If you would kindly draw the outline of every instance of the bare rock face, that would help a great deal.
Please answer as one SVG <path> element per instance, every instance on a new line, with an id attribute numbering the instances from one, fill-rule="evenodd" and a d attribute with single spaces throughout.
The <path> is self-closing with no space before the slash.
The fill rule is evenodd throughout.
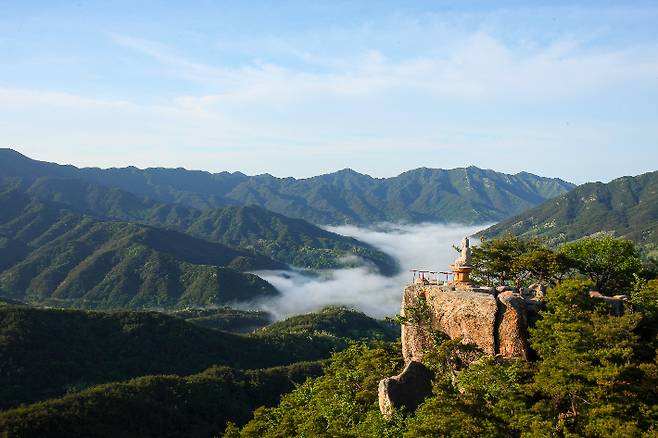
<path id="1" fill-rule="evenodd" d="M 528 358 L 527 330 L 528 319 L 525 300 L 521 294 L 511 291 L 506 291 L 498 294 L 499 299 L 491 291 L 471 288 L 455 288 L 437 285 L 410 285 L 405 290 L 402 308 L 403 315 L 405 307 L 416 304 L 420 296 L 424 296 L 430 308 L 430 329 L 444 333 L 452 339 L 460 339 L 465 343 L 475 344 L 485 353 L 491 355 L 500 355 L 506 358 Z M 402 352 L 406 362 L 413 360 L 422 361 L 425 352 L 433 348 L 431 336 L 427 327 L 408 325 L 402 327 Z"/>
<path id="2" fill-rule="evenodd" d="M 526 302 L 522 295 L 510 291 L 506 291 L 499 294 L 497 298 L 499 304 L 498 311 L 497 337 L 498 349 L 497 353 L 506 358 L 517 358 L 528 359 L 529 349 L 527 341 L 527 330 L 528 324 L 527 317 Z"/>
<path id="3" fill-rule="evenodd" d="M 513 288 L 496 290 L 488 288 L 459 287 L 431 284 L 412 284 L 405 289 L 402 303 L 401 316 L 408 317 L 419 314 L 423 298 L 427 305 L 424 309 L 428 314 L 402 326 L 402 353 L 407 365 L 401 374 L 379 381 L 379 401 L 380 409 L 385 418 L 390 418 L 394 409 L 403 406 L 412 411 L 431 393 L 432 373 L 421 363 L 425 355 L 434 348 L 431 332 L 440 330 L 452 339 L 460 339 L 465 344 L 475 344 L 476 349 L 468 349 L 455 356 L 451 366 L 455 372 L 476 360 L 482 352 L 492 356 L 527 359 L 529 355 L 527 336 L 529 303 L 540 302 L 538 290 L 522 294 Z"/>
<path id="4" fill-rule="evenodd" d="M 487 354 L 494 355 L 496 351 L 495 338 L 495 323 L 497 306 L 495 296 L 487 293 L 475 292 L 470 288 L 460 288 L 453 290 L 449 288 L 434 287 L 427 291 L 428 301 L 432 309 L 432 328 L 446 334 L 452 339 L 461 338 L 462 342 L 476 344 Z"/>
<path id="5" fill-rule="evenodd" d="M 432 392 L 432 385 L 433 373 L 421 363 L 417 361 L 410 361 L 399 375 L 383 379 L 379 384 L 378 391 L 380 411 L 385 418 L 391 418 L 394 409 L 398 409 L 402 407 L 412 411 L 426 399 Z"/>
<path id="6" fill-rule="evenodd" d="M 607 303 L 611 306 L 611 311 L 612 315 L 618 316 L 623 315 L 624 311 L 624 304 L 631 298 L 627 295 L 606 296 L 597 291 L 590 291 L 590 297 L 592 298 L 601 300 Z"/>
<path id="7" fill-rule="evenodd" d="M 442 332 L 453 339 L 461 338 L 464 343 L 474 343 L 486 353 L 492 355 L 496 352 L 495 343 L 494 327 L 497 306 L 495 297 L 491 294 L 472 292 L 470 288 L 455 289 L 434 285 L 412 285 L 405 289 L 402 308 L 403 317 L 405 307 L 416 304 L 419 296 L 424 296 L 430 308 L 430 325 L 429 329 Z M 428 328 L 414 325 L 402 325 L 402 353 L 406 362 L 413 360 L 422 361 L 425 352 L 433 348 L 433 344 Z"/>

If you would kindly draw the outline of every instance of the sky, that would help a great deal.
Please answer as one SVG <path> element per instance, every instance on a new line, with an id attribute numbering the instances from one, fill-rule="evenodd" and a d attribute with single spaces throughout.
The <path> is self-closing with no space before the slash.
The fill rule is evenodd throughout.
<path id="1" fill-rule="evenodd" d="M 525 171 L 575 182 L 600 181 L 656 170 L 658 161 L 658 2 L 558 1 L 547 2 L 334 0 L 266 1 L 40 1 L 0 1 L 0 144 L 37 159 L 81 166 L 184 167 L 190 169 L 306 177 L 348 168 L 377 177 L 389 177 L 416 167 L 451 168 L 473 165 L 510 173 Z"/>

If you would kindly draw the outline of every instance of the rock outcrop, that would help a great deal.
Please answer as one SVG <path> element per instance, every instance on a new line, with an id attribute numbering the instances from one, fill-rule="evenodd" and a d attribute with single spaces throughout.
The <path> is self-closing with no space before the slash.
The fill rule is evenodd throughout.
<path id="1" fill-rule="evenodd" d="M 497 349 L 496 353 L 506 358 L 517 358 L 528 359 L 529 349 L 527 338 L 528 316 L 526 301 L 521 294 L 510 291 L 505 291 L 497 295 L 498 308 L 497 315 L 497 323 L 494 329 L 497 337 Z"/>
<path id="2" fill-rule="evenodd" d="M 407 365 L 401 375 L 381 380 L 379 387 L 380 409 L 385 417 L 390 418 L 394 409 L 403 406 L 412 411 L 431 391 L 431 383 L 422 363 L 424 358 L 434 347 L 432 333 L 439 331 L 453 339 L 459 339 L 465 344 L 473 344 L 478 348 L 465 361 L 464 367 L 482 353 L 507 359 L 529 359 L 529 349 L 527 331 L 529 322 L 537 317 L 537 312 L 542 308 L 545 289 L 540 286 L 519 290 L 509 286 L 497 288 L 481 288 L 455 283 L 451 285 L 428 284 L 422 282 L 407 286 L 404 292 L 401 313 L 408 321 L 402 327 L 402 353 Z"/>
<path id="3" fill-rule="evenodd" d="M 485 353 L 491 355 L 500 355 L 506 358 L 518 358 L 527 359 L 529 351 L 527 341 L 528 310 L 525 299 L 520 293 L 509 290 L 500 293 L 488 288 L 455 288 L 439 285 L 411 285 L 405 289 L 402 307 L 402 316 L 405 316 L 405 309 L 417 304 L 422 296 L 430 307 L 429 324 L 405 324 L 402 329 L 402 352 L 406 362 L 413 360 L 422 361 L 425 352 L 432 348 L 431 330 L 444 333 L 452 339 L 460 339 L 465 343 L 475 344 Z"/>
<path id="4" fill-rule="evenodd" d="M 611 306 L 611 314 L 617 316 L 623 315 L 625 303 L 631 298 L 627 295 L 606 296 L 597 291 L 590 291 L 590 297 L 596 299 L 601 300 L 605 302 Z"/>
<path id="5" fill-rule="evenodd" d="M 539 316 L 539 311 L 544 308 L 545 286 L 537 284 L 520 289 L 509 286 L 500 286 L 496 288 L 481 288 L 458 282 L 444 285 L 423 281 L 407 286 L 403 295 L 401 315 L 408 320 L 402 327 L 401 339 L 403 356 L 407 365 L 400 375 L 382 380 L 379 386 L 380 409 L 386 417 L 390 417 L 394 409 L 403 406 L 412 411 L 431 391 L 431 372 L 422 365 L 424 357 L 434 348 L 433 333 L 442 332 L 451 339 L 460 339 L 463 344 L 472 344 L 464 347 L 469 352 L 464 358 L 458 357 L 452 365 L 456 374 L 460 369 L 476 360 L 482 353 L 504 359 L 529 359 L 528 328 Z M 628 295 L 605 296 L 593 290 L 589 297 L 609 304 L 612 315 L 622 315 L 629 299 Z"/>
<path id="6" fill-rule="evenodd" d="M 398 409 L 403 406 L 412 411 L 419 405 L 432 393 L 432 385 L 433 373 L 424 365 L 417 361 L 410 361 L 399 375 L 387 378 L 380 381 L 378 391 L 380 411 L 385 418 L 391 418 L 394 409 Z"/>

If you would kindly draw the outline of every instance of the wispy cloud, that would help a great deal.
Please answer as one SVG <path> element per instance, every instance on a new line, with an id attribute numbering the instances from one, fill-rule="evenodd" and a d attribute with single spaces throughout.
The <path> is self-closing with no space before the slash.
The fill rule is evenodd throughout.
<path id="1" fill-rule="evenodd" d="M 44 83 L 3 80 L 0 72 L 0 139 L 42 159 L 69 160 L 80 165 L 161 165 L 307 176 L 348 166 L 383 177 L 420 165 L 448 167 L 472 164 L 508 171 L 528 170 L 578 181 L 611 178 L 619 174 L 647 170 L 656 146 L 655 99 L 658 95 L 658 40 L 650 25 L 658 16 L 658 8 L 649 4 L 611 7 L 561 6 L 503 8 L 465 7 L 447 11 L 422 12 L 410 7 L 383 8 L 373 2 L 377 14 L 352 15 L 334 23 L 313 26 L 313 21 L 277 31 L 268 30 L 269 16 L 262 20 L 264 30 L 238 25 L 232 33 L 219 26 L 206 26 L 207 32 L 184 27 L 173 14 L 163 26 L 177 32 L 147 32 L 140 24 L 107 26 L 99 31 L 110 57 L 126 63 L 116 67 L 122 78 L 94 89 L 96 77 L 115 79 L 111 73 L 96 75 L 83 59 L 77 63 L 91 81 L 76 89 Z M 599 152 L 628 147 L 642 150 L 646 161 L 622 157 L 614 163 Z M 59 74 L 75 77 L 74 55 Z M 312 13 L 336 12 L 336 7 L 311 5 Z M 566 153 L 589 163 L 585 171 L 576 159 L 564 164 Z M 129 68 L 141 69 L 134 84 Z M 115 154 L 118 145 L 133 153 Z"/>
<path id="2" fill-rule="evenodd" d="M 325 67 L 322 71 L 300 67 L 296 69 L 272 62 L 253 62 L 229 68 L 201 63 L 173 54 L 173 50 L 153 42 L 115 35 L 114 40 L 121 45 L 140 52 L 169 68 L 171 74 L 202 83 L 209 89 L 217 89 L 216 93 L 180 98 L 189 101 L 195 100 L 201 105 L 244 102 L 270 104 L 292 101 L 363 97 L 367 98 L 388 93 L 405 92 L 442 97 L 467 99 L 471 101 L 485 99 L 510 99 L 535 102 L 539 99 L 573 99 L 587 93 L 597 92 L 612 87 L 646 82 L 654 86 L 658 85 L 658 44 L 602 51 L 585 51 L 577 40 L 563 39 L 532 50 L 517 50 L 485 32 L 475 32 L 435 54 L 429 53 L 409 58 L 392 60 L 376 49 L 348 58 L 331 58 L 300 51 L 294 51 L 299 57 Z"/>

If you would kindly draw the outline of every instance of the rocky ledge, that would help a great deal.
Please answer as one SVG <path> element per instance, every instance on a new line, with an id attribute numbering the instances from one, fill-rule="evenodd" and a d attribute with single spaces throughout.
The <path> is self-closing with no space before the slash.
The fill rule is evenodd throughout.
<path id="1" fill-rule="evenodd" d="M 401 315 L 405 317 L 405 311 L 418 304 L 423 298 L 429 307 L 429 324 L 407 324 L 402 327 L 402 352 L 406 362 L 413 360 L 422 361 L 425 352 L 433 348 L 430 332 L 437 331 L 444 333 L 452 339 L 460 339 L 465 343 L 475 344 L 485 353 L 493 356 L 499 355 L 505 358 L 516 358 L 527 359 L 529 354 L 527 339 L 528 321 L 533 318 L 541 307 L 544 290 L 540 287 L 525 289 L 520 292 L 512 288 L 488 288 L 458 287 L 442 285 L 421 285 L 415 284 L 407 287 L 404 292 Z"/>

